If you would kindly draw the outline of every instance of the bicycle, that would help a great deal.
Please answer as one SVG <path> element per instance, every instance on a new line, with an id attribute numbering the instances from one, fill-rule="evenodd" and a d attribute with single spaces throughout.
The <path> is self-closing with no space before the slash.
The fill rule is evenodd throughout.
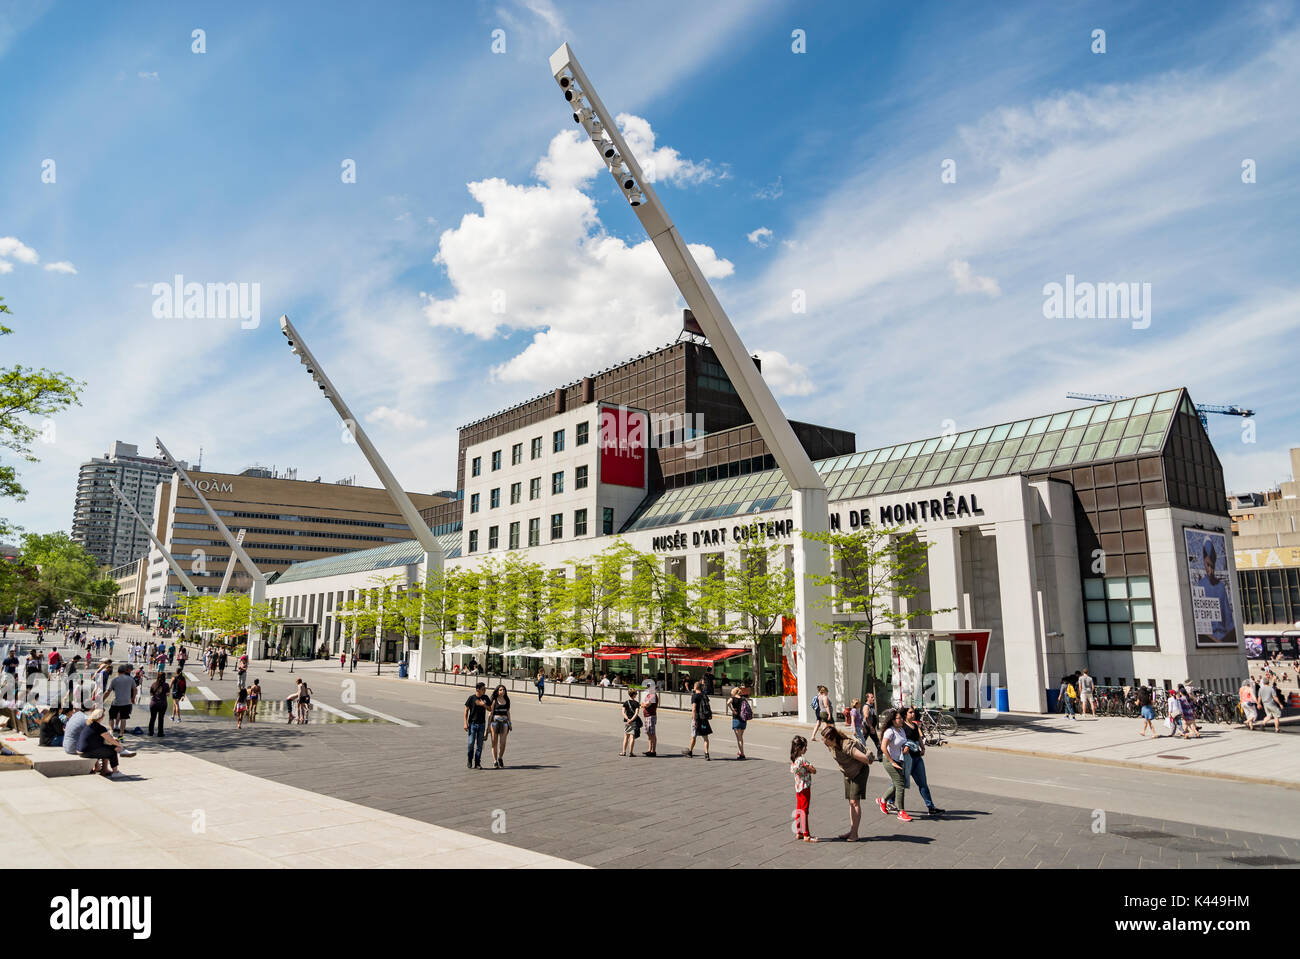
<path id="1" fill-rule="evenodd" d="M 949 713 L 933 710 L 926 706 L 921 706 L 918 718 L 925 743 L 929 745 L 942 745 L 946 738 L 956 734 L 958 727 L 956 717 Z"/>

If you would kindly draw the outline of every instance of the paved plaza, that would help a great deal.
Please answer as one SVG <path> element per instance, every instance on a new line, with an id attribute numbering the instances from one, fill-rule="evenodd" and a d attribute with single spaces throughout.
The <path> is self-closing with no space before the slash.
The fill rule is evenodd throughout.
<path id="1" fill-rule="evenodd" d="M 865 803 L 861 843 L 797 844 L 791 833 L 792 781 L 788 768 L 789 737 L 810 730 L 788 720 L 754 721 L 747 734 L 748 761 L 736 761 L 733 735 L 718 721 L 710 762 L 681 755 L 689 729 L 684 713 L 665 712 L 660 719 L 660 758 L 619 758 L 621 718 L 612 704 L 513 696 L 514 721 L 505 769 L 466 770 L 461 714 L 466 691 L 319 663 L 253 665 L 267 693 L 262 721 L 238 731 L 223 708 L 236 688 L 233 669 L 216 681 L 190 666 L 195 707 L 160 740 L 128 736 L 140 755 L 123 761 L 123 782 L 85 776 L 49 780 L 34 772 L 3 773 L 0 810 L 25 822 L 45 810 L 71 815 L 76 829 L 101 834 L 105 844 L 153 834 L 149 823 L 160 823 L 157 864 L 259 865 L 545 865 L 707 867 L 1186 867 L 1300 866 L 1300 805 L 1295 784 L 1275 784 L 1300 747 L 1294 726 L 1280 734 L 1208 729 L 1206 743 L 1222 751 L 1228 738 L 1256 748 L 1258 783 L 1146 768 L 1156 755 L 1188 756 L 1199 743 L 1178 741 L 1113 743 L 1120 721 L 1084 722 L 1053 732 L 1065 720 L 1039 717 L 1036 729 L 1010 721 L 960 733 L 951 746 L 932 748 L 926 760 L 935 799 L 947 814 L 904 824 Z M 840 775 L 820 744 L 814 743 L 813 832 L 829 839 L 848 829 Z M 1132 749 L 1134 765 L 1049 758 L 1041 750 L 1006 752 L 1017 737 L 1067 739 L 1078 749 L 1089 736 L 1099 752 Z M 300 675 L 314 688 L 313 723 L 286 725 L 281 702 Z M 56 832 L 33 826 L 30 843 L 66 856 Z M 205 836 L 188 831 L 195 808 L 209 810 Z M 887 776 L 872 767 L 871 796 L 881 793 Z M 907 803 L 914 815 L 924 808 L 913 789 Z"/>

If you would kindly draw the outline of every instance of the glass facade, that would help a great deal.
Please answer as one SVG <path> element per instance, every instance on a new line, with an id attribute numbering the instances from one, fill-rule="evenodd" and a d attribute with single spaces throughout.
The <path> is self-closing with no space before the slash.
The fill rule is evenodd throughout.
<path id="1" fill-rule="evenodd" d="M 1300 567 L 1238 570 L 1238 578 L 1244 611 L 1244 621 L 1249 624 L 1275 624 L 1290 627 L 1300 621 Z"/>
<path id="2" fill-rule="evenodd" d="M 1083 581 L 1089 648 L 1158 648 L 1150 578 L 1146 576 L 1125 577 L 1086 577 Z"/>

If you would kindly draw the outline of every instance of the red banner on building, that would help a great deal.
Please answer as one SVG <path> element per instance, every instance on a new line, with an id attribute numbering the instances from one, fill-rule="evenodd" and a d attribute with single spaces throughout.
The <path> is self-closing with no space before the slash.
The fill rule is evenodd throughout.
<path id="1" fill-rule="evenodd" d="M 646 449 L 648 442 L 648 418 L 645 413 L 621 407 L 601 407 L 599 435 L 600 453 L 600 483 L 645 489 L 646 484 Z"/>

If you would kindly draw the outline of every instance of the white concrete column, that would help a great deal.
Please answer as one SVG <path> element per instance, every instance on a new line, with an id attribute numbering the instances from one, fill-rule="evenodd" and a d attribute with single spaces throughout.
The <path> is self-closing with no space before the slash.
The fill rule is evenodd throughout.
<path id="1" fill-rule="evenodd" d="M 967 610 L 964 595 L 964 587 L 960 529 L 955 527 L 938 527 L 925 530 L 925 539 L 933 544 L 927 552 L 931 607 L 937 609 L 951 609 L 950 612 L 934 614 L 932 627 L 938 632 L 968 628 Z"/>
<path id="2" fill-rule="evenodd" d="M 833 702 L 838 709 L 843 702 L 850 683 L 846 674 L 844 651 L 839 644 L 826 642 L 825 624 L 830 620 L 830 609 L 822 604 L 830 591 L 825 587 L 816 585 L 809 579 L 809 575 L 827 575 L 830 570 L 830 560 L 824 544 L 807 539 L 802 533 L 826 532 L 829 526 L 828 493 L 822 490 L 795 490 L 792 499 L 792 518 L 796 532 L 793 553 L 794 566 L 798 699 L 799 719 L 804 722 L 814 722 L 807 707 L 817 684 L 827 684 Z"/>
<path id="3" fill-rule="evenodd" d="M 1006 682 L 1011 711 L 1046 713 L 1046 690 L 1042 653 L 1043 639 L 1037 599 L 1037 568 L 1033 544 L 1033 529 L 1027 517 L 995 524 L 1003 640 L 1007 672 Z"/>

